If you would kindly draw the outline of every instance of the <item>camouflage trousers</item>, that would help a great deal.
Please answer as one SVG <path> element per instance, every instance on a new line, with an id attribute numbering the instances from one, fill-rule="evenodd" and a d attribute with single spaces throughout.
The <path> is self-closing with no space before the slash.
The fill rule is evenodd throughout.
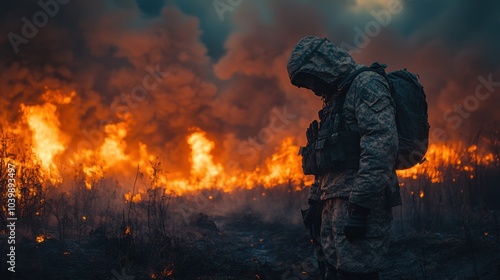
<path id="1" fill-rule="evenodd" d="M 355 239 L 352 243 L 347 240 L 343 232 L 345 226 L 348 218 L 348 207 L 349 203 L 347 199 L 339 198 L 334 198 L 326 201 L 325 202 L 322 214 L 321 241 L 327 263 L 339 270 L 354 273 L 369 273 L 379 271 L 382 269 L 386 261 L 389 243 L 389 236 L 392 218 L 392 209 L 383 207 L 371 211 L 368 221 L 367 237 L 362 239 Z"/>

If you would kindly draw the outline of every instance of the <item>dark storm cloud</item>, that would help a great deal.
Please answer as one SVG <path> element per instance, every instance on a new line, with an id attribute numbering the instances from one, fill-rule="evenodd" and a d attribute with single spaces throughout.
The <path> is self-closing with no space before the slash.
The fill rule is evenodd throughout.
<path id="1" fill-rule="evenodd" d="M 188 1 L 182 0 L 175 0 L 168 3 L 175 3 L 185 14 L 192 15 L 198 18 L 200 22 L 200 28 L 202 31 L 200 38 L 207 48 L 209 54 L 212 59 L 217 60 L 224 54 L 224 50 L 223 46 L 225 41 L 231 32 L 232 26 L 230 19 L 222 20 L 220 19 L 214 7 L 213 0 L 192 0 Z M 228 12 L 227 16 L 230 16 Z"/>
<path id="2" fill-rule="evenodd" d="M 494 113 L 499 101 L 498 94 L 500 90 L 498 86 L 485 85 L 484 81 L 491 77 L 490 81 L 494 84 L 500 80 L 500 57 L 497 52 L 500 47 L 500 20 L 498 12 L 500 8 L 500 2 L 496 1 L 405 1 L 407 5 L 397 20 L 390 26 L 399 42 L 392 42 L 393 49 L 399 45 L 408 52 L 397 50 L 400 55 L 393 53 L 385 55 L 399 65 L 404 61 L 418 69 L 425 82 L 434 128 L 448 128 L 448 134 L 469 137 L 470 132 L 476 130 L 484 124 L 498 123 L 500 116 Z M 383 53 L 382 47 L 376 47 Z"/>
<path id="3" fill-rule="evenodd" d="M 458 49 L 471 47 L 479 45 L 484 45 L 490 50 L 498 49 L 500 45 L 500 37 L 498 30 L 500 27 L 500 20 L 498 11 L 500 10 L 500 2 L 492 0 L 478 1 L 467 1 L 463 0 L 459 1 L 448 0 L 442 1 L 408 1 L 408 9 L 402 13 L 403 18 L 394 28 L 401 31 L 404 34 L 414 37 L 419 41 L 426 41 L 439 38 L 448 44 L 449 49 Z"/>
<path id="4" fill-rule="evenodd" d="M 150 0 L 146 1 L 136 0 L 136 2 L 139 8 L 145 13 L 149 15 L 158 16 L 160 15 L 160 12 L 166 2 L 163 0 Z"/>

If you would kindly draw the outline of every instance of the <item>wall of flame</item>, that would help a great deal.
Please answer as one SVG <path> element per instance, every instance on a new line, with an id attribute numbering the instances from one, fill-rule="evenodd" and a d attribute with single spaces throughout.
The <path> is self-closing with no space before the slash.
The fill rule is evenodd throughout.
<path id="1" fill-rule="evenodd" d="M 228 17 L 225 37 L 221 40 L 222 52 L 215 55 L 209 39 L 218 39 L 217 20 L 207 23 L 205 18 L 192 14 L 212 8 L 209 0 L 187 13 L 184 5 L 174 1 L 162 9 L 157 16 L 145 16 L 134 1 L 111 4 L 104 1 L 74 1 L 60 8 L 60 13 L 14 55 L 6 34 L 21 31 L 20 18 L 40 8 L 29 1 L 17 1 L 1 11 L 0 50 L 0 107 L 1 133 L 16 143 L 10 151 L 20 161 L 25 155 L 29 164 L 41 166 L 46 184 L 69 184 L 75 173 L 83 174 L 85 186 L 90 189 L 99 178 L 110 177 L 124 178 L 122 184 L 130 187 L 138 169 L 146 175 L 154 172 L 152 165 L 162 162 L 156 184 L 167 192 L 183 193 L 209 188 L 217 188 L 226 191 L 263 185 L 269 187 L 292 182 L 301 188 L 313 179 L 302 175 L 297 149 L 305 142 L 304 131 L 321 106 L 321 101 L 308 91 L 290 86 L 285 67 L 291 49 L 302 36 L 313 34 L 330 37 L 334 42 L 353 42 L 352 26 L 362 27 L 373 18 L 369 10 L 383 8 L 382 1 L 356 1 L 359 9 L 351 10 L 353 3 L 330 2 L 316 5 L 306 5 L 300 1 L 274 1 L 245 1 Z M 479 78 L 499 80 L 497 39 L 487 33 L 496 25 L 487 23 L 484 28 L 472 30 L 455 23 L 474 18 L 472 5 L 486 14 L 496 9 L 470 2 L 453 5 L 435 4 L 435 9 L 448 12 L 429 15 L 427 4 L 418 2 L 399 15 L 359 52 L 352 54 L 358 63 L 369 64 L 376 60 L 389 64 L 390 69 L 406 68 L 419 74 L 427 92 L 431 125 L 431 143 L 426 163 L 398 174 L 405 178 L 414 178 L 423 174 L 436 182 L 443 181 L 442 166 L 450 166 L 455 170 L 473 175 L 477 164 L 498 164 L 498 151 L 492 150 L 498 135 L 485 133 L 498 128 L 498 96 L 496 87 L 486 87 Z M 477 105 L 470 103 L 480 85 L 491 93 L 487 99 L 478 101 Z M 139 199 L 144 186 L 129 195 L 127 199 Z M 437 141 L 436 129 L 444 130 L 446 141 Z M 430 22 L 420 25 L 423 16 Z M 466 111 L 456 112 L 457 105 Z M 263 16 L 262 5 L 269 16 Z M 477 135 L 487 140 L 476 141 Z"/>

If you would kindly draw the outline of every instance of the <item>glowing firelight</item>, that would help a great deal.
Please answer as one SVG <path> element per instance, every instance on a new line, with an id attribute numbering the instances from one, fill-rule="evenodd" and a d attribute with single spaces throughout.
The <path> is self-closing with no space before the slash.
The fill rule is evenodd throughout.
<path id="1" fill-rule="evenodd" d="M 127 142 L 133 134 L 134 116 L 127 114 L 120 115 L 120 121 L 106 124 L 100 131 L 101 135 L 91 133 L 92 143 L 77 143 L 75 147 L 69 147 L 70 143 L 77 141 L 61 130 L 61 123 L 59 117 L 59 106 L 70 104 L 76 95 L 75 91 L 67 92 L 45 88 L 42 98 L 45 104 L 29 106 L 21 103 L 20 110 L 23 115 L 16 132 L 27 127 L 27 142 L 36 158 L 32 160 L 35 165 L 39 163 L 45 177 L 53 183 L 60 183 L 69 170 L 79 169 L 85 187 L 89 190 L 99 186 L 100 180 L 108 174 L 123 174 L 127 177 L 140 165 L 140 175 L 151 174 L 149 164 L 156 161 L 158 157 L 148 151 L 148 144 L 141 142 Z M 225 164 L 228 159 L 221 160 L 213 153 L 216 143 L 208 133 L 193 126 L 185 139 L 190 148 L 190 154 L 186 155 L 189 159 L 189 170 L 177 170 L 169 166 L 165 173 L 158 173 L 153 187 L 163 189 L 165 194 L 182 195 L 203 190 L 220 190 L 227 193 L 243 189 L 252 189 L 258 186 L 269 188 L 279 185 L 290 185 L 289 192 L 300 191 L 313 182 L 313 176 L 304 176 L 301 167 L 301 158 L 296 154 L 299 148 L 294 137 L 284 137 L 276 147 L 274 153 L 263 160 L 263 164 L 247 170 L 242 167 L 232 166 L 230 170 Z M 462 178 L 475 179 L 478 165 L 487 165 L 496 162 L 499 158 L 487 151 L 480 145 L 466 145 L 459 142 L 445 144 L 441 143 L 430 145 L 426 157 L 427 161 L 410 169 L 398 171 L 398 176 L 403 179 L 416 180 L 420 178 L 428 178 L 433 183 L 443 182 L 449 170 L 463 174 Z M 139 203 L 146 194 L 144 184 L 138 185 L 136 190 L 123 193 L 125 202 Z M 414 195 L 424 198 L 426 194 L 417 191 Z M 266 197 L 264 192 L 254 200 Z M 405 182 L 401 182 L 399 186 L 404 187 Z M 60 169 L 64 165 L 71 168 Z M 208 200 L 216 200 L 211 195 Z"/>
<path id="2" fill-rule="evenodd" d="M 298 147 L 293 144 L 293 138 L 285 138 L 282 142 L 278 152 L 274 154 L 265 162 L 270 173 L 261 177 L 261 183 L 265 186 L 275 186 L 273 185 L 288 183 L 292 181 L 297 182 L 301 180 L 306 180 L 306 184 L 309 184 L 313 182 L 311 177 L 308 178 L 304 177 L 300 164 L 300 159 L 297 155 Z"/>
<path id="3" fill-rule="evenodd" d="M 108 125 L 105 127 L 105 131 L 108 135 L 104 142 L 100 148 L 100 153 L 101 157 L 106 159 L 106 163 L 109 167 L 120 161 L 128 160 L 130 158 L 125 154 L 124 149 L 126 148 L 125 143 L 123 140 L 127 134 L 127 129 L 125 123 L 120 123 L 113 125 Z"/>
<path id="4" fill-rule="evenodd" d="M 189 178 L 173 180 L 164 180 L 166 190 L 180 195 L 189 192 L 205 189 L 219 189 L 225 192 L 231 192 L 240 189 L 251 189 L 259 185 L 267 188 L 271 188 L 280 184 L 292 184 L 306 185 L 312 183 L 313 179 L 312 176 L 304 176 L 300 164 L 300 157 L 296 155 L 299 147 L 293 144 L 293 138 L 285 138 L 274 154 L 267 159 L 264 167 L 258 167 L 253 170 L 248 171 L 240 170 L 231 173 L 227 172 L 222 164 L 216 163 L 211 153 L 215 147 L 215 143 L 207 138 L 206 132 L 193 128 L 194 132 L 187 137 L 187 142 L 191 148 L 191 169 Z M 296 187 L 296 191 L 302 190 L 302 187 Z M 125 199 L 130 200 L 129 194 Z"/>
<path id="5" fill-rule="evenodd" d="M 32 152 L 40 158 L 42 169 L 46 172 L 50 172 L 52 176 L 49 177 L 58 182 L 60 175 L 53 161 L 54 157 L 65 149 L 64 145 L 61 139 L 60 124 L 56 113 L 57 107 L 50 103 L 45 103 L 44 105 L 30 106 L 21 105 L 21 110 L 24 114 L 24 118 L 32 133 L 32 141 L 33 145 Z"/>
<path id="6" fill-rule="evenodd" d="M 461 172 L 467 173 L 469 178 L 473 179 L 474 167 L 465 163 L 471 164 L 474 163 L 487 165 L 492 163 L 494 161 L 494 157 L 492 153 L 480 151 L 476 145 L 472 145 L 467 147 L 462 143 L 458 142 L 451 144 L 432 144 L 430 145 L 426 155 L 426 161 L 411 168 L 410 169 L 397 171 L 398 176 L 402 178 L 411 178 L 415 180 L 422 175 L 431 179 L 431 183 L 436 183 L 443 182 L 444 178 L 443 170 L 446 168 L 451 168 Z"/>
<path id="7" fill-rule="evenodd" d="M 191 170 L 191 174 L 195 176 L 200 180 L 201 184 L 211 184 L 218 175 L 221 174 L 223 167 L 219 164 L 214 164 L 212 155 L 209 153 L 214 149 L 215 145 L 214 143 L 206 138 L 206 133 L 202 131 L 198 131 L 200 132 L 195 132 L 190 135 L 187 140 L 188 144 L 190 145 L 192 150 L 191 161 L 192 165 Z"/>
<path id="8" fill-rule="evenodd" d="M 38 235 L 36 238 L 36 242 L 39 243 L 43 242 L 45 239 L 44 235 Z"/>
<path id="9" fill-rule="evenodd" d="M 165 268 L 162 271 L 159 275 L 155 273 L 152 273 L 151 275 L 151 279 L 156 279 L 160 276 L 162 280 L 164 277 L 171 276 L 173 274 L 174 270 L 172 269 L 173 265 L 174 264 L 170 265 L 169 265 Z"/>
<path id="10" fill-rule="evenodd" d="M 137 193 L 132 196 L 132 193 L 126 193 L 125 196 L 125 200 L 127 203 L 130 202 L 136 203 L 142 200 L 141 194 L 139 193 Z"/>

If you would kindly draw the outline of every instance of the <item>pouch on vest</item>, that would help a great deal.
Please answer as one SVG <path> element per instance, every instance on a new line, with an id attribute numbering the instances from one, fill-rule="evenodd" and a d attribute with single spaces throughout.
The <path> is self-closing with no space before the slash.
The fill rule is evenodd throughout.
<path id="1" fill-rule="evenodd" d="M 305 175 L 321 175 L 328 172 L 337 171 L 344 169 L 355 169 L 359 168 L 360 151 L 360 139 L 359 132 L 355 132 L 347 131 L 343 123 L 341 114 L 345 96 L 333 101 L 321 110 L 320 109 L 319 116 L 321 121 L 318 133 L 310 133 L 314 130 L 310 126 L 306 133 L 308 139 L 308 143 L 305 147 L 301 147 L 299 154 L 302 155 L 302 167 Z M 317 135 L 317 138 L 311 139 L 311 134 Z M 310 124 L 317 124 L 317 121 Z"/>
<path id="2" fill-rule="evenodd" d="M 311 145 L 307 145 L 304 147 L 300 147 L 299 153 L 302 157 L 302 165 L 303 173 L 306 175 L 319 175 L 319 169 L 317 168 L 316 161 L 313 144 L 309 144 Z"/>
<path id="3" fill-rule="evenodd" d="M 320 138 L 316 141 L 315 150 L 316 160 L 317 166 L 321 173 L 343 170 L 344 169 L 354 169 L 359 168 L 360 150 L 359 146 L 360 142 L 360 138 L 358 133 L 346 131 L 339 131 L 341 132 L 334 133 L 328 137 L 324 138 Z"/>
<path id="4" fill-rule="evenodd" d="M 321 173 L 323 173 L 345 169 L 354 169 L 359 167 L 360 149 L 359 147 L 360 143 L 359 133 L 355 132 L 346 131 L 342 129 L 341 118 L 340 114 L 336 114 L 332 117 L 327 118 L 323 121 L 315 147 L 316 162 L 317 166 Z"/>
<path id="5" fill-rule="evenodd" d="M 315 119 L 309 126 L 309 127 L 306 131 L 307 145 L 304 147 L 300 147 L 299 153 L 302 157 L 302 168 L 305 175 L 318 175 L 320 172 L 317 166 L 316 161 L 314 149 L 315 144 L 318 137 L 319 129 L 319 124 Z"/>

